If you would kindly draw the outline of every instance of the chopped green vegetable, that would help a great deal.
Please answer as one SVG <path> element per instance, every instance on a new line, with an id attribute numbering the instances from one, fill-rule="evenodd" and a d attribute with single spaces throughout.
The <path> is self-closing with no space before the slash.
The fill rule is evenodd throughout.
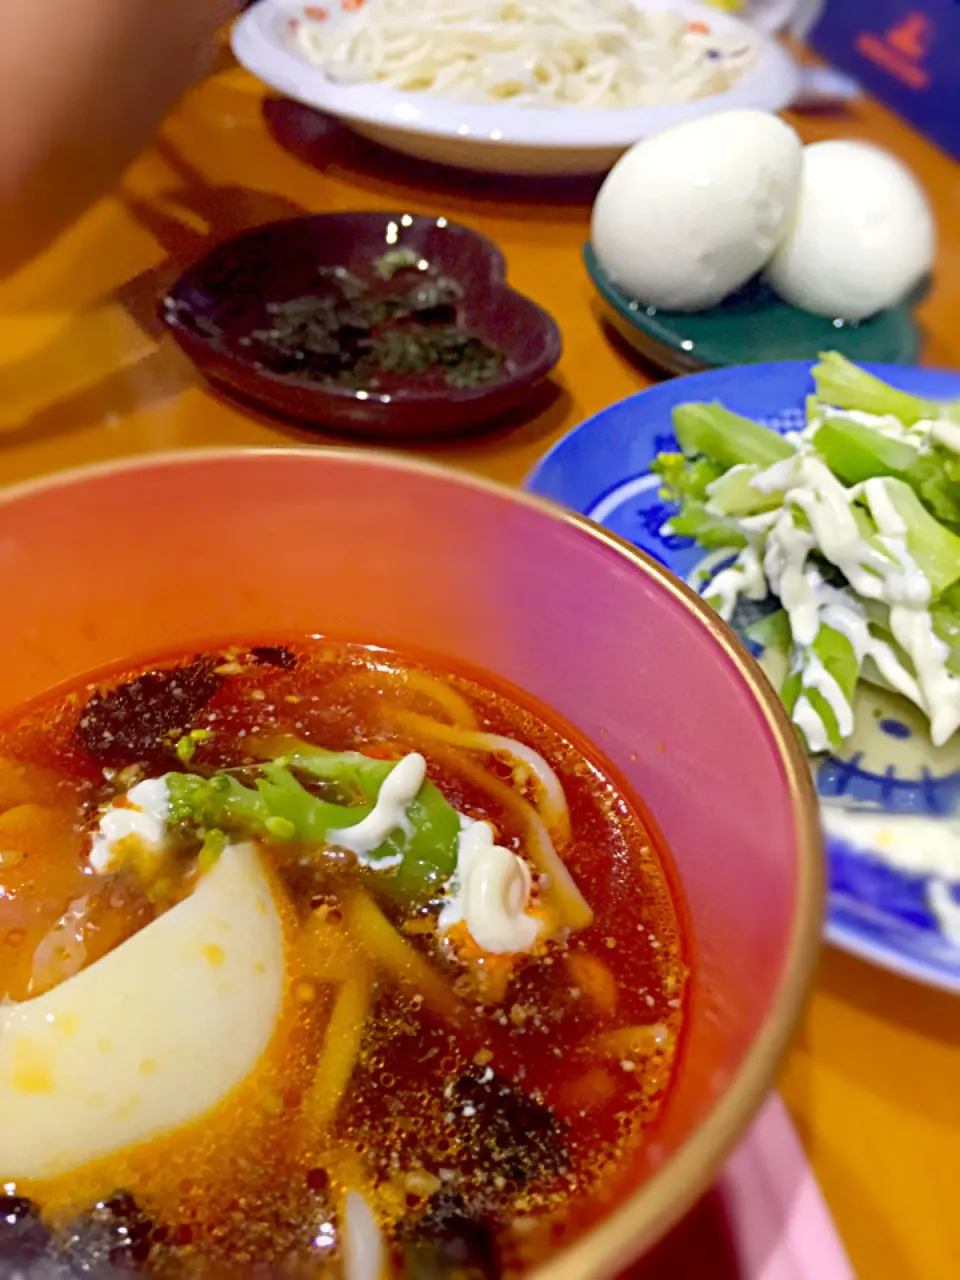
<path id="1" fill-rule="evenodd" d="M 307 747 L 304 751 L 259 765 L 254 786 L 247 786 L 231 773 L 221 772 L 207 778 L 191 774 L 168 774 L 171 820 L 206 832 L 223 831 L 235 838 L 257 838 L 325 847 L 332 832 L 356 826 L 373 810 L 383 782 L 395 766 L 395 762 L 376 760 L 355 752 L 331 753 Z M 459 816 L 429 779 L 406 810 L 407 826 L 394 830 L 369 856 L 371 882 L 378 888 L 409 903 L 429 900 L 455 871 L 460 827 Z M 402 861 L 388 870 L 376 871 L 376 863 L 401 856 Z"/>
<path id="2" fill-rule="evenodd" d="M 705 501 L 711 484 L 723 476 L 725 468 L 703 457 L 689 458 L 682 453 L 660 453 L 651 465 L 651 471 L 662 479 L 662 495 L 672 501 L 681 501 L 687 498 Z"/>
<path id="3" fill-rule="evenodd" d="M 194 729 L 187 734 L 179 738 L 175 747 L 175 752 L 178 758 L 182 763 L 187 764 L 193 759 L 198 744 L 206 742 L 213 738 L 213 731 L 206 729 Z"/>
<path id="4" fill-rule="evenodd" d="M 960 675 L 960 613 L 954 608 L 941 601 L 931 607 L 931 618 L 935 634 L 948 648 L 947 667 L 954 674 Z"/>
<path id="5" fill-rule="evenodd" d="M 941 524 L 928 512 L 909 485 L 899 479 L 889 478 L 882 482 L 888 498 L 905 525 L 907 549 L 921 571 L 929 582 L 933 598 L 937 597 L 960 578 L 960 539 Z"/>
<path id="6" fill-rule="evenodd" d="M 830 469 L 845 485 L 853 486 L 870 478 L 888 475 L 902 476 L 915 466 L 920 456 L 918 448 L 907 442 L 891 437 L 853 420 L 828 416 L 817 430 L 813 440 L 817 451 Z"/>
<path id="7" fill-rule="evenodd" d="M 860 674 L 861 665 L 851 642 L 844 634 L 826 625 L 821 625 L 811 646 L 795 648 L 791 669 L 781 689 L 781 696 L 788 713 L 794 715 L 798 701 L 804 696 L 823 724 L 830 747 L 837 750 L 845 736 L 832 704 L 816 685 L 814 674 L 822 668 L 827 677 L 832 677 L 847 705 L 851 705 Z"/>
<path id="8" fill-rule="evenodd" d="M 271 813 L 259 792 L 245 786 L 233 775 L 221 772 L 210 777 L 175 773 L 167 775 L 170 817 L 173 824 L 186 824 L 205 831 L 216 827 L 244 837 L 266 837 L 265 822 Z"/>
<path id="9" fill-rule="evenodd" d="M 404 860 L 390 876 L 388 883 L 400 897 L 416 896 L 425 889 L 434 891 L 451 877 L 455 869 L 460 831 L 460 816 L 428 778 L 407 810 L 410 832 L 395 830 L 371 856 L 374 861 L 400 854 Z M 373 806 L 383 782 L 396 763 L 375 760 L 358 753 L 343 753 L 339 756 L 312 749 L 288 757 L 288 767 L 307 773 L 317 780 L 334 782 L 342 786 L 345 781 L 356 786 L 365 798 L 365 805 L 350 807 L 348 820 L 344 820 L 342 807 L 336 826 L 347 827 L 359 822 Z"/>
<path id="10" fill-rule="evenodd" d="M 205 832 L 202 845 L 198 857 L 199 870 L 204 873 L 212 869 L 221 855 L 227 843 L 226 833 L 218 829 L 212 829 Z"/>
<path id="11" fill-rule="evenodd" d="M 701 455 L 724 468 L 740 464 L 754 464 L 764 469 L 795 454 L 794 446 L 778 433 L 726 409 L 718 403 L 686 403 L 673 409 L 674 431 L 685 455 Z"/>
<path id="12" fill-rule="evenodd" d="M 924 452 L 920 449 L 921 439 L 913 442 L 896 438 L 858 422 L 834 416 L 826 418 L 813 437 L 815 448 L 831 470 L 845 485 L 853 486 L 873 477 L 892 476 L 908 482 L 924 504 L 938 520 L 960 530 L 960 457 L 937 445 L 924 442 Z"/>
<path id="13" fill-rule="evenodd" d="M 679 504 L 681 509 L 669 522 L 670 532 L 675 536 L 692 538 L 705 547 L 738 547 L 746 544 L 734 521 L 706 510 L 709 486 L 723 475 L 723 468 L 703 458 L 688 459 L 682 454 L 661 453 L 650 468 L 662 481 L 661 495 L 665 500 Z"/>
<path id="14" fill-rule="evenodd" d="M 812 369 L 818 399 L 837 408 L 864 412 L 881 416 L 892 415 L 907 427 L 927 419 L 947 418 L 960 422 L 960 402 L 939 402 L 926 400 L 895 388 L 854 364 L 837 352 L 821 353 L 820 362 Z"/>
<path id="15" fill-rule="evenodd" d="M 266 831 L 272 838 L 284 841 L 292 841 L 296 835 L 296 828 L 293 822 L 286 818 L 278 816 L 271 816 L 266 819 L 265 824 Z"/>
<path id="16" fill-rule="evenodd" d="M 683 454 L 661 454 L 652 469 L 663 480 L 662 495 L 680 507 L 668 524 L 671 533 L 690 536 L 706 549 L 740 551 L 720 590 L 703 594 L 729 616 L 742 595 L 753 602 L 765 590 L 783 593 L 783 609 L 751 624 L 743 607 L 736 617 L 752 640 L 791 657 L 782 698 L 814 749 L 837 748 L 852 729 L 852 700 L 860 679 L 891 688 L 912 699 L 928 717 L 935 746 L 960 729 L 960 452 L 949 447 L 958 429 L 932 425 L 960 421 L 960 401 L 949 404 L 911 397 L 831 352 L 814 370 L 817 394 L 807 398 L 807 428 L 790 440 L 715 404 L 691 403 L 674 408 L 674 425 Z M 771 467 L 795 456 L 803 465 L 774 470 L 783 478 L 781 491 L 767 492 Z M 861 662 L 847 633 L 848 627 L 864 651 Z M 795 632 L 815 639 L 798 645 Z"/>
<path id="17" fill-rule="evenodd" d="M 949 525 L 956 531 L 960 531 L 960 458 L 952 451 L 936 444 L 921 456 L 908 475 L 902 477 L 909 481 L 923 502 L 936 518 Z"/>
<path id="18" fill-rule="evenodd" d="M 755 464 L 744 464 L 732 468 L 711 484 L 709 491 L 709 506 L 724 515 L 747 516 L 782 507 L 784 494 L 782 490 L 767 491 L 752 484 L 763 469 Z"/>
<path id="19" fill-rule="evenodd" d="M 782 609 L 770 613 L 750 624 L 745 633 L 750 640 L 768 650 L 773 650 L 785 655 L 790 653 L 792 642 L 792 635 L 788 614 Z"/>
<path id="20" fill-rule="evenodd" d="M 687 501 L 679 512 L 668 521 L 668 532 L 674 536 L 691 538 L 707 549 L 721 549 L 726 547 L 737 549 L 746 546 L 746 538 L 738 529 L 733 518 L 717 515 L 707 510 L 705 504 Z"/>

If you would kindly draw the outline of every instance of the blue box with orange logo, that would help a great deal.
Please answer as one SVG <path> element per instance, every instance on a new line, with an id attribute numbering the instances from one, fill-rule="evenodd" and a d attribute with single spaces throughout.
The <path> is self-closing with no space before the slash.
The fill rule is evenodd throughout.
<path id="1" fill-rule="evenodd" d="M 828 0 L 822 15 L 807 39 L 813 48 L 830 62 L 855 76 L 868 89 L 956 158 L 960 158 L 960 0 Z"/>

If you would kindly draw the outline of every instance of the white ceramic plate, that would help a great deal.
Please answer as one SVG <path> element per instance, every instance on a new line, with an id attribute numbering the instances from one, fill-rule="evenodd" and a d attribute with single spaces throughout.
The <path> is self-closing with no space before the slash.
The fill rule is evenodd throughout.
<path id="1" fill-rule="evenodd" d="M 792 101 L 801 83 L 796 63 L 782 47 L 730 16 L 687 0 L 645 0 L 642 7 L 671 9 L 708 22 L 718 32 L 741 30 L 764 43 L 760 59 L 729 91 L 687 103 L 635 109 L 597 110 L 517 108 L 506 105 L 475 105 L 430 95 L 402 93 L 377 85 L 339 85 L 288 46 L 288 23 L 302 14 L 303 0 L 265 0 L 248 11 L 234 28 L 233 47 L 238 60 L 257 77 L 289 97 L 342 119 L 361 135 L 406 154 L 431 161 L 479 171 L 532 175 L 575 175 L 603 173 L 637 140 L 687 119 L 738 106 L 777 111 Z"/>

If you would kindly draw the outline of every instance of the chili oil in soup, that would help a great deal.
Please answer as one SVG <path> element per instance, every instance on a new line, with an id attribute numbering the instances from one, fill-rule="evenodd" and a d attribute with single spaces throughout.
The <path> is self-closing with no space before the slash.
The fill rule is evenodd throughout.
<path id="1" fill-rule="evenodd" d="M 674 892 L 639 811 L 598 754 L 549 713 L 488 677 L 367 647 L 311 642 L 213 648 L 102 676 L 35 702 L 0 730 L 0 1178 L 0 1255 L 53 1259 L 67 1270 L 85 1256 L 104 1277 L 125 1266 L 153 1275 L 235 1274 L 263 1265 L 279 1276 L 508 1275 L 537 1264 L 599 1217 L 630 1185 L 628 1173 L 668 1090 L 683 1021 L 685 958 Z"/>

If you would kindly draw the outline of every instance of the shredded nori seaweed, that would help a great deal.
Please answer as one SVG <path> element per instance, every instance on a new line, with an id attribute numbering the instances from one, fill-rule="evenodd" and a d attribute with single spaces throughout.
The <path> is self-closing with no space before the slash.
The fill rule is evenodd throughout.
<path id="1" fill-rule="evenodd" d="M 466 388 L 489 383 L 499 376 L 504 360 L 503 352 L 460 323 L 458 308 L 464 297 L 462 287 L 450 277 L 428 274 L 423 265 L 384 257 L 374 262 L 374 272 L 393 287 L 388 291 L 372 289 L 343 267 L 320 269 L 318 290 L 313 294 L 267 305 L 270 327 L 257 329 L 241 340 L 260 365 L 274 372 L 294 375 L 323 383 L 361 389 L 378 389 L 384 377 L 401 378 L 437 374 L 450 387 Z"/>
<path id="2" fill-rule="evenodd" d="M 100 766 L 124 767 L 133 764 L 147 764 L 161 768 L 172 764 L 177 738 L 189 731 L 195 718 L 222 686 L 224 677 L 215 670 L 215 658 L 202 656 L 184 665 L 148 672 L 116 687 L 94 692 L 81 713 L 76 732 L 80 747 L 90 759 Z"/>

